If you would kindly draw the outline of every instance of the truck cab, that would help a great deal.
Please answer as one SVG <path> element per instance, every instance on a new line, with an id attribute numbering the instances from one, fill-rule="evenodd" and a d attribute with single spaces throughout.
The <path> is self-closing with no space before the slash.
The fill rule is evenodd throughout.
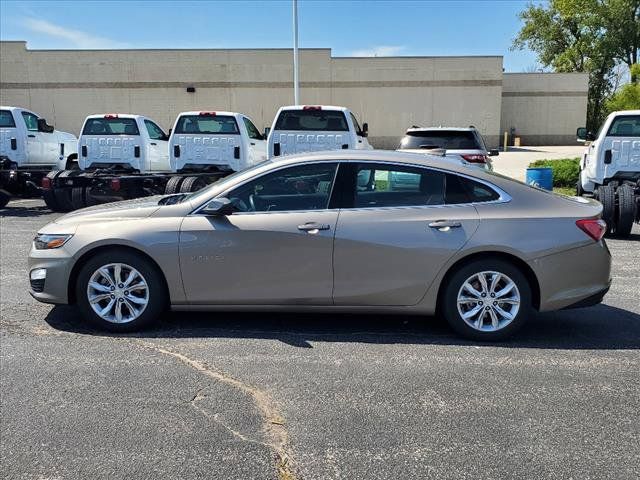
<path id="1" fill-rule="evenodd" d="M 0 106 L 0 158 L 9 162 L 17 168 L 42 169 L 64 169 L 71 165 L 77 158 L 77 138 L 72 134 L 56 130 L 51 126 L 47 124 L 46 120 L 35 113 L 19 107 Z"/>
<path id="2" fill-rule="evenodd" d="M 81 170 L 108 168 L 128 170 L 136 172 L 166 172 L 170 171 L 168 152 L 168 136 L 154 120 L 141 115 L 111 113 L 90 115 L 85 119 L 78 144 L 79 156 L 79 166 Z"/>
<path id="3" fill-rule="evenodd" d="M 192 111 L 179 113 L 172 129 L 169 144 L 169 152 L 172 171 L 180 173 L 215 171 L 223 172 L 240 171 L 267 159 L 267 150 L 265 138 L 255 126 L 252 120 L 248 116 L 236 112 L 214 111 Z"/>
<path id="4" fill-rule="evenodd" d="M 596 188 L 612 180 L 640 180 L 640 110 L 615 111 L 608 116 L 596 135 L 593 135 L 584 128 L 579 128 L 577 132 L 578 141 L 591 142 L 587 147 L 581 160 L 580 186 L 584 192 L 593 193 Z"/>
<path id="5" fill-rule="evenodd" d="M 280 156 L 313 151 L 349 149 L 373 149 L 367 140 L 368 132 L 368 126 L 366 122 L 361 127 L 354 114 L 347 107 L 318 105 L 307 105 L 303 106 L 285 106 L 280 108 L 277 113 L 268 136 L 268 148 L 269 158 L 276 158 Z"/>

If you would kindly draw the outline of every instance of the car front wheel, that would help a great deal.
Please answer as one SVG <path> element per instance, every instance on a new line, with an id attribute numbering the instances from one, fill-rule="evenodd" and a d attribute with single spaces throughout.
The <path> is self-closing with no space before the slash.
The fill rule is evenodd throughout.
<path id="1" fill-rule="evenodd" d="M 76 299 L 83 316 L 99 328 L 116 332 L 122 332 L 139 330 L 151 324 L 160 316 L 166 304 L 166 295 L 162 275 L 152 263 L 142 256 L 128 251 L 107 251 L 92 257 L 80 270 L 76 286 Z"/>
<path id="2" fill-rule="evenodd" d="M 453 329 L 463 336 L 474 340 L 493 341 L 505 339 L 514 333 L 526 322 L 532 311 L 531 289 L 526 278 L 518 268 L 508 262 L 501 259 L 475 260 L 456 270 L 447 283 L 442 300 L 442 312 Z"/>

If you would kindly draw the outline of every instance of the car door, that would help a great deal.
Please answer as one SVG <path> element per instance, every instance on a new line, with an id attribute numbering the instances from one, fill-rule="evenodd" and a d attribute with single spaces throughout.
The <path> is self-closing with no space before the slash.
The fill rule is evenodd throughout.
<path id="1" fill-rule="evenodd" d="M 427 168 L 380 163 L 363 162 L 353 166 L 354 183 L 353 201 L 340 211 L 334 243 L 334 304 L 339 305 L 413 305 L 419 302 L 437 274 L 451 256 L 465 244 L 477 229 L 479 221 L 476 209 L 470 204 L 445 205 L 445 173 Z"/>
<path id="2" fill-rule="evenodd" d="M 209 216 L 196 212 L 186 217 L 182 224 L 180 236 L 180 261 L 184 287 L 188 301 L 197 304 L 328 304 L 332 303 L 333 271 L 332 258 L 334 233 L 338 215 L 338 210 L 328 208 L 337 168 L 336 162 L 323 162 L 284 167 L 264 174 L 222 194 L 235 206 L 236 212 L 227 216 Z"/>
<path id="3" fill-rule="evenodd" d="M 267 159 L 267 143 L 265 139 L 249 118 L 243 116 L 243 121 L 249 140 L 249 151 L 247 161 L 248 166 L 254 165 Z"/>
<path id="4" fill-rule="evenodd" d="M 21 111 L 21 115 L 25 124 L 27 136 L 26 141 L 27 163 L 30 164 L 38 164 L 55 163 L 55 159 L 49 162 L 46 161 L 45 156 L 45 133 L 38 131 L 38 117 L 33 113 L 26 111 Z"/>
<path id="5" fill-rule="evenodd" d="M 170 170 L 169 162 L 168 141 L 168 137 L 160 127 L 152 121 L 148 119 L 144 119 L 144 123 L 149 137 L 148 151 L 149 167 L 150 171 L 166 171 Z"/>

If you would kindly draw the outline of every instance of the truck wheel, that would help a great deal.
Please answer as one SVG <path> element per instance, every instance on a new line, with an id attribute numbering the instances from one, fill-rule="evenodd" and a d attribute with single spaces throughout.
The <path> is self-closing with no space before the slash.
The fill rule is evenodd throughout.
<path id="1" fill-rule="evenodd" d="M 598 187 L 597 192 L 597 199 L 603 206 L 603 210 L 602 217 L 607 224 L 607 233 L 610 233 L 615 230 L 615 191 L 612 186 L 608 185 Z"/>
<path id="2" fill-rule="evenodd" d="M 0 190 L 0 208 L 4 208 L 7 205 L 11 198 L 11 196 L 8 192 L 4 190 Z"/>
<path id="3" fill-rule="evenodd" d="M 180 186 L 184 178 L 185 177 L 176 176 L 172 176 L 169 180 L 166 185 L 165 190 L 165 194 L 169 194 L 167 195 L 178 193 L 180 190 Z"/>
<path id="4" fill-rule="evenodd" d="M 48 189 L 42 189 L 42 195 L 43 199 L 46 205 L 51 211 L 56 212 L 61 212 L 60 207 L 57 201 L 52 187 Z M 52 181 L 57 177 L 60 172 L 61 171 L 55 170 L 47 173 L 46 177 Z"/>
<path id="5" fill-rule="evenodd" d="M 180 189 L 180 193 L 186 193 L 195 192 L 205 187 L 206 183 L 201 177 L 197 177 L 193 176 L 194 177 L 187 177 L 183 182 Z"/>
<path id="6" fill-rule="evenodd" d="M 87 186 L 85 194 L 85 198 L 86 206 L 93 206 L 98 205 L 101 203 L 98 198 L 95 197 L 92 193 L 92 188 Z"/>
<path id="7" fill-rule="evenodd" d="M 75 187 L 71 189 L 71 202 L 74 210 L 80 209 L 86 207 L 85 188 L 81 187 Z"/>
<path id="8" fill-rule="evenodd" d="M 622 185 L 617 190 L 618 201 L 617 222 L 615 232 L 615 234 L 622 237 L 626 237 L 630 235 L 635 217 L 635 212 L 634 193 L 633 188 L 627 185 Z"/>
<path id="9" fill-rule="evenodd" d="M 53 189 L 53 193 L 56 201 L 58 205 L 58 212 L 69 212 L 75 209 L 71 201 L 71 189 L 63 187 L 64 188 L 57 188 Z"/>

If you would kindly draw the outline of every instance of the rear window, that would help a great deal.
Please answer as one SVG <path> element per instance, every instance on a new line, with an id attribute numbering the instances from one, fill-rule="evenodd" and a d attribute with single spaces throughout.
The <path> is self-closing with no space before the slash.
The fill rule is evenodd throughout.
<path id="1" fill-rule="evenodd" d="M 607 134 L 607 136 L 634 137 L 640 137 L 640 116 L 636 115 L 627 115 L 623 116 L 615 117 Z"/>
<path id="2" fill-rule="evenodd" d="M 449 204 L 480 203 L 498 200 L 500 196 L 495 190 L 488 186 L 479 182 L 452 174 L 446 174 L 445 202 Z"/>
<path id="3" fill-rule="evenodd" d="M 91 118 L 87 120 L 83 129 L 82 135 L 139 135 L 139 131 L 135 119 L 131 118 Z"/>
<path id="4" fill-rule="evenodd" d="M 473 131 L 433 130 L 435 131 L 424 131 L 408 132 L 402 140 L 399 149 L 426 149 L 441 148 L 449 150 L 458 150 L 483 149 L 478 139 Z"/>
<path id="5" fill-rule="evenodd" d="M 306 131 L 348 131 L 348 125 L 343 111 L 319 110 L 287 110 L 280 113 L 275 126 L 275 130 Z"/>
<path id="6" fill-rule="evenodd" d="M 186 134 L 239 134 L 238 126 L 234 117 L 230 116 L 196 115 L 186 115 L 180 117 L 176 125 L 175 133 Z"/>
<path id="7" fill-rule="evenodd" d="M 10 111 L 6 110 L 0 110 L 0 128 L 10 128 L 15 127 L 15 123 L 12 115 Z"/>

